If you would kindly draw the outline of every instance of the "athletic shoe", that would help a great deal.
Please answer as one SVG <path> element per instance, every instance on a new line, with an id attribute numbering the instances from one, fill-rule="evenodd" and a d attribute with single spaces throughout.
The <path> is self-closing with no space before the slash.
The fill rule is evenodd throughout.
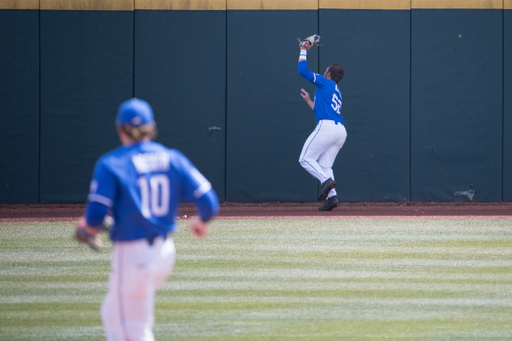
<path id="1" fill-rule="evenodd" d="M 329 193 L 336 185 L 335 181 L 331 178 L 327 179 L 322 185 L 321 191 L 319 196 L 318 201 L 324 201 Z"/>
<path id="2" fill-rule="evenodd" d="M 339 203 L 337 196 L 333 196 L 328 199 L 325 202 L 319 209 L 319 211 L 331 211 L 333 208 L 338 207 Z"/>

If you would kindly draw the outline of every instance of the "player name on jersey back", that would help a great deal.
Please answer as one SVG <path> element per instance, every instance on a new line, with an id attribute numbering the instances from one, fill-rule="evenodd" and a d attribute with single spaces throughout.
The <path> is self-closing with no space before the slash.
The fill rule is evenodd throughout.
<path id="1" fill-rule="evenodd" d="M 170 166 L 170 155 L 165 152 L 159 152 L 157 153 L 143 153 L 137 154 L 132 156 L 132 161 L 138 173 L 141 174 L 152 172 L 165 172 L 169 170 Z"/>

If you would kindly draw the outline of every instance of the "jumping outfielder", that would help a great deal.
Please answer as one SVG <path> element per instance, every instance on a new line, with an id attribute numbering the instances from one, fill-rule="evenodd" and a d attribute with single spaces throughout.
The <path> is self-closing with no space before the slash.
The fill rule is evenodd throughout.
<path id="1" fill-rule="evenodd" d="M 218 211 L 218 199 L 210 184 L 182 153 L 151 141 L 155 134 L 156 128 L 151 107 L 147 102 L 137 99 L 132 99 L 123 103 L 119 109 L 116 122 L 117 130 L 122 146 L 101 157 L 96 165 L 84 216 L 77 222 L 76 239 L 98 249 L 102 245 L 98 235 L 108 209 L 113 214 L 114 223 L 110 230 L 110 237 L 114 245 L 108 291 L 101 308 L 101 314 L 107 341 L 134 340 L 153 341 L 154 307 L 154 292 L 161 286 L 172 270 L 175 262 L 175 248 L 171 233 L 175 231 L 175 218 L 179 201 L 194 202 L 200 218 L 194 217 L 189 220 L 190 231 L 199 238 L 207 234 L 207 223 Z"/>
<path id="2" fill-rule="evenodd" d="M 323 211 L 330 211 L 339 205 L 336 190 L 334 189 L 336 185 L 332 168 L 336 157 L 345 142 L 347 134 L 340 111 L 342 106 L 342 97 L 337 84 L 344 76 L 344 71 L 342 67 L 336 64 L 331 64 L 325 71 L 323 76 L 309 71 L 307 63 L 307 52 L 313 45 L 319 45 L 320 38 L 317 34 L 300 41 L 300 53 L 298 65 L 299 74 L 308 81 L 316 86 L 314 101 L 310 99 L 309 93 L 301 88 L 301 95 L 315 113 L 315 118 L 318 124 L 313 132 L 305 142 L 298 162 L 312 175 L 319 180 L 322 186 L 318 201 L 326 201 L 318 210 Z"/>

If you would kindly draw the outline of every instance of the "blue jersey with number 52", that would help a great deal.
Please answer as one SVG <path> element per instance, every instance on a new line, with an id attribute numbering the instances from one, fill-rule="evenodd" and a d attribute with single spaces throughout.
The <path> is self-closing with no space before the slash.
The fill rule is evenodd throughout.
<path id="1" fill-rule="evenodd" d="M 207 193 L 213 190 L 211 185 L 183 154 L 177 150 L 169 149 L 158 143 L 152 142 L 143 142 L 128 146 L 122 146 L 103 156 L 97 162 L 87 204 L 98 203 L 106 206 L 111 209 L 115 222 L 110 234 L 112 241 L 126 241 L 166 235 L 175 229 L 175 219 L 179 202 L 197 202 Z M 210 194 L 208 204 L 212 206 L 214 212 L 218 204 L 217 197 Z"/>
<path id="2" fill-rule="evenodd" d="M 342 98 L 339 88 L 335 82 L 321 75 L 311 72 L 308 68 L 307 61 L 303 60 L 298 63 L 298 69 L 301 76 L 316 86 L 314 111 L 316 120 L 317 122 L 321 120 L 332 120 L 344 124 L 343 117 L 341 116 Z"/>

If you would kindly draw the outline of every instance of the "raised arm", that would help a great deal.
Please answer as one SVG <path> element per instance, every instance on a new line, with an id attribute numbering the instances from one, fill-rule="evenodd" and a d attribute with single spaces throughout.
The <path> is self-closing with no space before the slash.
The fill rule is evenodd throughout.
<path id="1" fill-rule="evenodd" d="M 307 63 L 307 51 L 308 51 L 305 47 L 301 46 L 300 47 L 300 53 L 298 65 L 298 70 L 300 75 L 305 79 L 310 82 L 314 84 L 314 82 L 316 78 L 315 74 L 309 70 Z"/>
<path id="2" fill-rule="evenodd" d="M 316 77 L 314 73 L 310 71 L 307 65 L 307 51 L 313 46 L 320 46 L 319 41 L 320 43 L 320 36 L 316 35 L 310 36 L 303 40 L 299 40 L 300 53 L 298 65 L 298 70 L 300 75 L 311 83 L 315 83 Z"/>

